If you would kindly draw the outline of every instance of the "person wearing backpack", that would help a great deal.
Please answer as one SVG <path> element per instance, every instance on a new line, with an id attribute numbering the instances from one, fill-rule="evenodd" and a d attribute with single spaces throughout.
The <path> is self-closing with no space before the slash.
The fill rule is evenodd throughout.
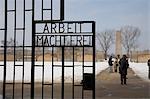
<path id="1" fill-rule="evenodd" d="M 112 65 L 113 67 L 113 62 L 112 57 L 111 55 L 108 61 L 109 66 L 110 70 L 109 72 L 112 73 L 113 72 Z"/>

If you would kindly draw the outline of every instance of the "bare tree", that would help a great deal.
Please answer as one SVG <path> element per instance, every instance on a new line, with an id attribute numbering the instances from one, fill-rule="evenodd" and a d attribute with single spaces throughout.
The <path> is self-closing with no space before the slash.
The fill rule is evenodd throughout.
<path id="1" fill-rule="evenodd" d="M 18 44 L 19 43 L 12 38 L 10 38 L 10 39 L 6 41 L 7 45 L 8 46 L 9 46 L 7 49 L 9 54 L 10 52 L 12 54 L 14 51 L 14 46 L 17 46 Z M 1 40 L 1 43 L 4 48 L 4 45 L 5 41 L 3 40 Z"/>
<path id="2" fill-rule="evenodd" d="M 10 38 L 7 42 L 6 40 L 7 46 L 11 46 L 18 45 L 18 42 L 16 41 L 12 38 Z M 1 43 L 4 47 L 4 42 L 6 41 L 2 40 L 1 39 Z"/>
<path id="3" fill-rule="evenodd" d="M 137 47 L 138 45 L 137 41 L 139 36 L 140 36 L 140 29 L 137 27 L 129 26 L 125 26 L 121 28 L 122 38 L 122 43 L 124 48 L 125 48 L 127 55 L 130 55 L 131 50 Z"/>
<path id="4" fill-rule="evenodd" d="M 104 56 L 106 60 L 107 58 L 108 50 L 109 50 L 114 41 L 114 31 L 112 30 L 106 30 L 102 32 L 97 34 L 97 37 L 96 35 L 99 45 L 100 43 L 100 46 L 104 52 Z"/>
<path id="5" fill-rule="evenodd" d="M 18 44 L 19 43 L 12 38 L 10 38 L 7 42 L 6 40 L 7 46 L 13 46 L 11 47 L 12 49 L 14 45 L 17 46 Z M 4 46 L 5 41 L 3 40 L 1 40 L 2 47 L 3 46 Z"/>

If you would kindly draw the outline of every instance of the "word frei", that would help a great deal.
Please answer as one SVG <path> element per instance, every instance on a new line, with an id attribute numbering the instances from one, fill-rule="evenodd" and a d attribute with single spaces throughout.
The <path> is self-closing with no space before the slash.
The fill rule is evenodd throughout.
<path id="1" fill-rule="evenodd" d="M 41 25 L 41 23 L 36 26 L 36 30 L 37 30 L 35 34 L 35 42 L 37 43 L 35 43 L 37 47 L 40 46 L 92 46 L 92 40 L 93 34 L 92 36 L 92 31 L 90 32 L 86 32 L 82 30 L 84 23 L 64 23 L 60 22 L 62 23 L 42 23 Z M 39 27 L 40 29 L 41 30 L 41 28 L 44 28 L 43 31 L 39 31 L 38 30 Z"/>

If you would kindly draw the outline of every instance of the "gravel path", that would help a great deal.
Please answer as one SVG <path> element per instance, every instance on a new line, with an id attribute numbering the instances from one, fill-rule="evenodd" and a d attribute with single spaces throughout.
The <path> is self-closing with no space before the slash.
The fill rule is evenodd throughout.
<path id="1" fill-rule="evenodd" d="M 150 99 L 150 83 L 142 80 L 142 79 L 135 75 L 133 71 L 130 69 L 128 69 L 127 81 L 127 85 L 121 85 L 120 82 L 120 77 L 119 73 L 109 73 L 109 70 L 107 69 L 101 72 L 101 73 L 97 75 L 96 86 L 97 86 L 96 89 L 96 95 L 97 99 L 136 99 L 134 98 L 143 99 Z"/>

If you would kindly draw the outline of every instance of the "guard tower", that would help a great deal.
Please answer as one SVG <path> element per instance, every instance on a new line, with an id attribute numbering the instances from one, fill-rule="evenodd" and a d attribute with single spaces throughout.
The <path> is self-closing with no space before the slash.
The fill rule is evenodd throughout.
<path id="1" fill-rule="evenodd" d="M 115 55 L 117 56 L 118 55 L 122 55 L 122 50 L 121 37 L 121 32 L 120 31 L 116 31 L 116 42 Z"/>

